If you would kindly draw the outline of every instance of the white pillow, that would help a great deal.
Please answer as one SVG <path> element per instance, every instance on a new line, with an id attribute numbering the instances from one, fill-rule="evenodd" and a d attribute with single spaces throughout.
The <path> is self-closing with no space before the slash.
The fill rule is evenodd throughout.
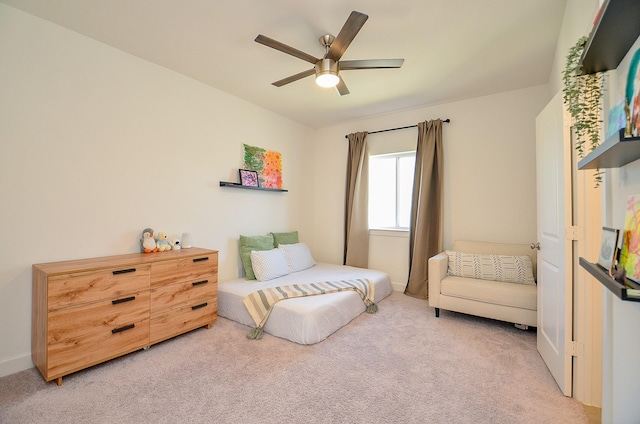
<path id="1" fill-rule="evenodd" d="M 535 285 L 531 258 L 527 256 L 487 255 L 464 253 L 446 250 L 449 259 L 448 264 L 448 274 L 456 276 L 488 280 Z"/>
<path id="2" fill-rule="evenodd" d="M 312 256 L 308 247 L 305 243 L 297 243 L 295 244 L 280 244 L 276 250 L 281 250 L 285 257 L 289 267 L 290 272 L 296 272 L 313 267 L 316 263 Z"/>
<path id="3" fill-rule="evenodd" d="M 270 250 L 260 251 L 251 251 L 251 261 L 253 270 L 258 281 L 265 281 L 289 274 L 290 273 L 288 264 L 282 251 L 275 249 Z"/>

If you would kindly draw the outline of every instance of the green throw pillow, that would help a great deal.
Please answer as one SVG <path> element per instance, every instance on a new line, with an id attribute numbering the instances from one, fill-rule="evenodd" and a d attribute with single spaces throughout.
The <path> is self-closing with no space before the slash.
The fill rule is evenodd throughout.
<path id="1" fill-rule="evenodd" d="M 277 233 L 272 233 L 274 240 L 274 245 L 276 248 L 281 244 L 295 244 L 299 243 L 298 231 L 291 231 L 293 232 Z"/>
<path id="2" fill-rule="evenodd" d="M 265 236 L 246 236 L 240 235 L 239 245 L 240 243 L 240 253 L 241 259 L 245 273 L 246 279 L 251 280 L 256 279 L 251 262 L 251 251 L 261 251 L 274 249 L 274 240 L 273 235 L 270 234 Z"/>

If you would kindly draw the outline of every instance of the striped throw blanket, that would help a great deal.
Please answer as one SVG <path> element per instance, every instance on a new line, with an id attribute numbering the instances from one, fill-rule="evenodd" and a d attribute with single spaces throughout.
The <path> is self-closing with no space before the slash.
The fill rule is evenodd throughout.
<path id="1" fill-rule="evenodd" d="M 377 310 L 377 306 L 374 302 L 374 285 L 372 281 L 368 279 L 351 279 L 349 280 L 344 280 L 317 282 L 308 284 L 297 284 L 268 288 L 253 292 L 243 299 L 244 304 L 255 323 L 256 327 L 250 331 L 247 337 L 251 339 L 261 339 L 263 334 L 263 328 L 273 307 L 278 301 L 290 298 L 319 295 L 344 291 L 356 291 L 361 297 L 365 305 L 368 313 L 375 313 Z"/>

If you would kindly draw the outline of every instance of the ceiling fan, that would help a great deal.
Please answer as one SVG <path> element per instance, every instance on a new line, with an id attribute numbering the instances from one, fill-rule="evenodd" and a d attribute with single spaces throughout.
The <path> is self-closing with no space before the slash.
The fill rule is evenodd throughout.
<path id="1" fill-rule="evenodd" d="M 368 15 L 353 10 L 336 37 L 329 34 L 320 37 L 320 44 L 326 49 L 323 58 L 318 58 L 260 34 L 255 38 L 256 42 L 296 57 L 313 64 L 314 68 L 307 70 L 272 83 L 277 88 L 308 76 L 315 74 L 317 84 L 324 87 L 335 87 L 341 96 L 349 93 L 348 89 L 340 75 L 341 70 L 400 68 L 405 59 L 380 59 L 339 61 L 368 18 Z"/>

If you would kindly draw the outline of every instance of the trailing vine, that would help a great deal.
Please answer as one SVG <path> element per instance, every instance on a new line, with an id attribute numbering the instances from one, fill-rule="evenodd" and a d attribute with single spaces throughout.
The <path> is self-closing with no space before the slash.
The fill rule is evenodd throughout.
<path id="1" fill-rule="evenodd" d="M 581 75 L 580 59 L 588 38 L 583 35 L 569 51 L 564 72 L 562 77 L 564 86 L 563 91 L 563 100 L 571 116 L 575 137 L 575 146 L 579 157 L 583 159 L 587 146 L 589 152 L 596 148 L 600 143 L 601 115 L 602 111 L 601 100 L 603 93 L 603 72 Z M 594 175 L 597 188 L 602 181 L 602 171 L 598 169 Z"/>

